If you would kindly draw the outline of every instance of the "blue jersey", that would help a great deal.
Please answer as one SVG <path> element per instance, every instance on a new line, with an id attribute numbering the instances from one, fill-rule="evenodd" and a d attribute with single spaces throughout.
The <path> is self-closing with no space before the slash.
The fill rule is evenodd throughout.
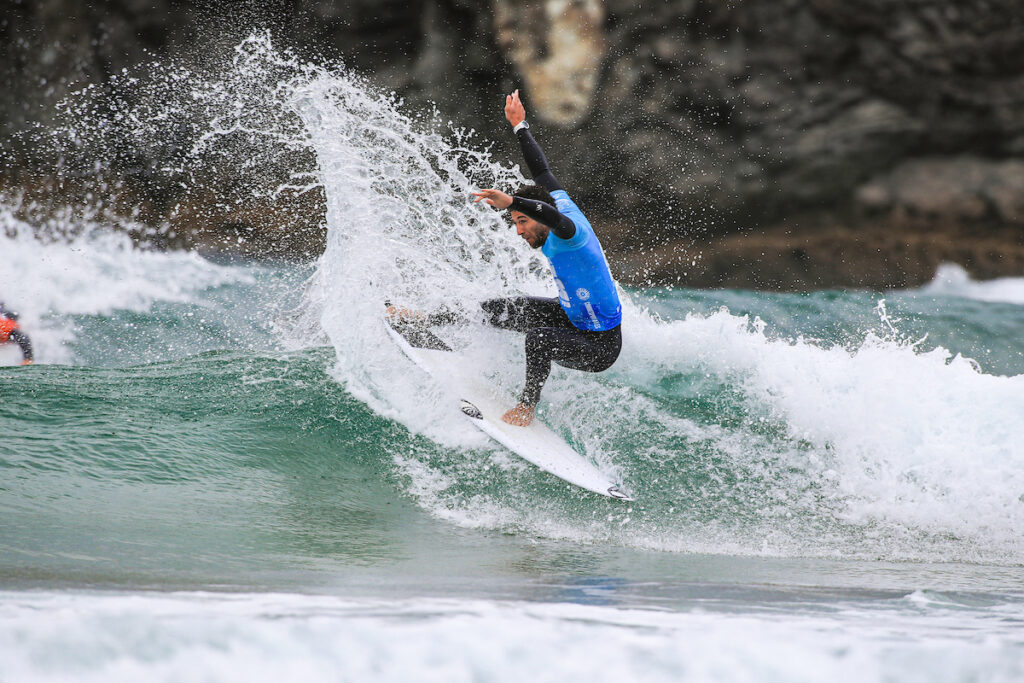
<path id="1" fill-rule="evenodd" d="M 560 304 L 574 326 L 581 330 L 600 331 L 613 329 L 621 323 L 621 304 L 601 246 L 588 220 L 564 190 L 555 190 L 550 193 L 559 212 L 573 221 L 576 231 L 571 239 L 561 239 L 551 231 L 541 249 L 551 264 L 559 294 Z"/>

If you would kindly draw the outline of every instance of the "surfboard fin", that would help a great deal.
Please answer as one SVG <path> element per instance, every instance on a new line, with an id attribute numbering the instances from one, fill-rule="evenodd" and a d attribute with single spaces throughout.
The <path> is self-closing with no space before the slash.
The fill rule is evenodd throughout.
<path id="1" fill-rule="evenodd" d="M 628 501 L 634 501 L 633 497 L 624 491 L 618 486 L 612 486 L 607 489 L 608 495 L 613 498 Z"/>
<path id="2" fill-rule="evenodd" d="M 476 419 L 483 419 L 483 416 L 480 410 L 474 405 L 468 401 L 464 400 L 460 400 L 460 408 L 463 413 L 469 417 Z"/>

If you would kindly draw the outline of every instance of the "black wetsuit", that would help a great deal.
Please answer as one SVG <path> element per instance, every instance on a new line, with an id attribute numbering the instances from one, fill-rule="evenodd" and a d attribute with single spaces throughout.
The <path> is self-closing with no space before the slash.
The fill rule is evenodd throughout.
<path id="1" fill-rule="evenodd" d="M 571 321 L 557 298 L 515 297 L 489 300 L 482 304 L 490 325 L 525 333 L 526 379 L 520 402 L 532 406 L 538 404 L 542 387 L 550 373 L 552 362 L 573 369 L 598 373 L 609 368 L 617 359 L 621 350 L 621 325 L 602 331 L 591 331 L 578 328 Z M 572 220 L 545 202 L 516 196 L 510 209 L 527 214 L 548 227 L 559 238 L 569 240 L 575 235 L 576 227 Z M 551 171 L 543 152 L 527 128 L 522 128 L 516 134 L 526 161 L 535 182 L 549 192 L 564 190 Z"/>
<path id="2" fill-rule="evenodd" d="M 20 347 L 24 361 L 32 361 L 34 360 L 31 342 L 27 334 L 19 329 L 12 329 L 7 336 L 9 341 L 16 344 Z M 0 322 L 5 320 L 14 321 L 18 320 L 18 314 L 5 308 L 2 302 L 0 302 Z"/>
<path id="3" fill-rule="evenodd" d="M 610 330 L 597 332 L 578 329 L 569 321 L 557 298 L 515 297 L 488 300 L 481 305 L 488 317 L 488 323 L 496 327 L 525 333 L 526 379 L 520 402 L 532 406 L 538 404 L 542 387 L 550 373 L 552 361 L 572 369 L 599 373 L 609 368 L 618 358 L 621 348 L 621 325 Z"/>

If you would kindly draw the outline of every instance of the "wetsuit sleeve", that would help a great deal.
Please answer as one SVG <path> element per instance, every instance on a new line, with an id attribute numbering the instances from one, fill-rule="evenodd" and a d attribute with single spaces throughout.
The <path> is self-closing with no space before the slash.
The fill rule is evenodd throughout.
<path id="1" fill-rule="evenodd" d="M 34 361 L 31 343 L 29 337 L 23 332 L 17 329 L 10 332 L 10 340 L 18 344 L 22 352 L 24 361 Z"/>
<path id="2" fill-rule="evenodd" d="M 560 190 L 564 190 L 551 171 L 545 156 L 539 145 L 533 137 L 528 128 L 521 128 L 516 134 L 524 157 L 535 182 L 549 192 Z"/>
<path id="3" fill-rule="evenodd" d="M 560 238 L 566 240 L 570 239 L 576 234 L 576 226 L 572 220 L 557 210 L 554 206 L 538 200 L 529 199 L 514 195 L 510 209 L 527 215 L 550 228 Z"/>

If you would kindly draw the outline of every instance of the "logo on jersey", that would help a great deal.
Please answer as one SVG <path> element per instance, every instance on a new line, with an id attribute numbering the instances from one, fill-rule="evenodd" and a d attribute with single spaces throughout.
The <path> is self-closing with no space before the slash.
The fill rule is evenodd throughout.
<path id="1" fill-rule="evenodd" d="M 570 303 L 569 297 L 567 291 L 564 286 L 563 282 L 555 275 L 554 281 L 555 279 L 556 286 L 558 290 L 560 302 L 563 302 L 563 306 L 568 306 Z"/>
<path id="2" fill-rule="evenodd" d="M 578 288 L 576 291 L 576 295 L 579 300 L 583 301 L 587 301 L 590 297 L 590 292 L 585 288 Z"/>

